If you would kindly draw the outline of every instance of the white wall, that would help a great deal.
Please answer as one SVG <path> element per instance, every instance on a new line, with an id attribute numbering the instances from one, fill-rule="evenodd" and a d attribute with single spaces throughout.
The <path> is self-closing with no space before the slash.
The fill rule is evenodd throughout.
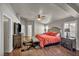
<path id="1" fill-rule="evenodd" d="M 11 21 L 11 25 L 10 25 L 11 31 L 10 31 L 10 34 L 9 33 L 10 37 L 9 38 L 10 40 L 9 40 L 9 50 L 7 52 L 11 52 L 13 50 L 13 22 L 17 22 L 17 23 L 20 23 L 20 21 L 18 20 L 18 18 L 16 17 L 16 15 L 13 9 L 10 4 L 5 4 L 4 2 L 3 4 L 0 4 L 0 9 L 1 9 L 2 15 L 0 15 L 1 16 L 3 17 L 3 15 L 7 16 L 8 18 L 10 18 Z M 3 18 L 1 20 L 3 20 Z M 3 40 L 1 39 L 1 40 Z M 1 34 L 2 35 L 2 34 Z M 1 36 L 2 37 L 2 36 Z M 3 43 L 3 42 L 2 42 Z M 6 49 L 7 49 L 7 48 Z"/>
<path id="2" fill-rule="evenodd" d="M 4 55 L 4 41 L 3 37 L 4 39 L 3 34 L 3 25 L 2 27 L 3 23 L 2 22 L 1 11 L 0 12 L 0 56 Z"/>
<path id="3" fill-rule="evenodd" d="M 26 21 L 22 19 L 20 19 L 21 25 L 22 25 L 21 28 L 21 32 L 24 37 L 26 34 Z"/>
<path id="4" fill-rule="evenodd" d="M 3 18 L 3 22 L 4 32 L 4 52 L 6 52 L 10 51 L 11 47 L 10 43 L 11 43 L 13 42 L 9 40 L 12 40 L 9 38 L 13 37 L 11 35 L 11 20 L 8 18 L 4 16 Z"/>
<path id="5" fill-rule="evenodd" d="M 18 17 L 17 19 L 16 14 L 10 4 L 2 3 L 4 4 L 0 4 L 2 13 L 9 17 L 9 19 L 10 17 L 13 22 L 17 22 L 17 23 L 21 21 L 18 21 Z"/>
<path id="6" fill-rule="evenodd" d="M 34 34 L 34 21 L 29 21 L 26 19 L 22 19 L 20 20 L 22 25 L 22 29 L 21 34 L 22 32 L 23 36 L 28 36 L 28 25 L 32 25 L 32 37 Z"/>
<path id="7" fill-rule="evenodd" d="M 77 46 L 76 45 L 77 49 L 78 51 L 79 49 L 79 19 L 77 19 L 77 42 L 76 40 Z"/>
<path id="8" fill-rule="evenodd" d="M 34 34 L 36 35 L 37 34 L 41 34 L 45 32 L 44 29 L 44 24 L 42 24 L 38 22 L 35 21 L 34 24 Z"/>
<path id="9" fill-rule="evenodd" d="M 28 25 L 32 26 L 32 30 L 31 28 L 32 32 L 32 37 L 34 34 L 34 21 L 28 21 L 27 19 L 26 24 L 26 35 L 28 35 L 29 37 L 28 30 Z"/>
<path id="10" fill-rule="evenodd" d="M 22 28 L 22 32 L 20 32 L 24 34 L 22 35 L 28 35 L 28 25 L 32 25 L 32 36 L 35 36 L 36 34 L 40 34 L 44 33 L 44 24 L 40 23 L 36 21 L 30 21 L 32 20 L 28 21 L 27 19 L 22 19 L 21 21 L 22 27 L 23 29 L 24 27 L 24 31 Z"/>
<path id="11" fill-rule="evenodd" d="M 26 34 L 26 28 L 24 24 L 21 24 L 21 28 L 22 26 L 21 31 L 22 35 L 25 36 Z"/>
<path id="12" fill-rule="evenodd" d="M 76 43 L 76 49 L 79 50 L 79 19 L 74 18 L 72 17 L 68 17 L 70 18 L 61 19 L 63 20 L 53 21 L 50 25 L 49 23 L 49 28 L 54 27 L 58 27 L 62 29 L 62 31 L 64 27 L 64 23 L 67 22 L 75 21 L 77 24 L 77 32 L 76 36 L 77 34 Z M 61 35 L 63 36 L 64 35 L 63 30 Z"/>
<path id="13" fill-rule="evenodd" d="M 53 27 L 57 27 L 61 29 L 62 31 L 62 37 L 64 34 L 63 33 L 64 23 L 67 22 L 71 21 L 75 21 L 76 20 L 72 17 L 69 17 L 64 19 L 51 22 L 48 26 L 49 28 Z"/>

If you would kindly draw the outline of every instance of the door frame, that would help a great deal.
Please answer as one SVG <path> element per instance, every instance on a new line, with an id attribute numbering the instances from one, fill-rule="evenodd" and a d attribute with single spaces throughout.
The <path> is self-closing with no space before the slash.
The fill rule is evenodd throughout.
<path id="1" fill-rule="evenodd" d="M 2 35 L 3 33 L 3 45 L 5 48 L 4 43 L 5 45 L 4 40 L 4 17 L 8 18 L 11 23 L 11 17 L 4 13 L 2 13 L 2 21 L 3 31 Z M 13 49 L 7 52 L 4 51 L 4 53 L 8 53 L 12 51 Z M 13 25 L 8 25 L 11 27 Z M 9 38 L 10 38 L 10 34 L 9 33 Z M 10 27 L 10 31 L 11 33 L 11 29 Z M 9 47 L 8 49 L 10 49 Z M 4 50 L 5 50 L 5 49 L 4 48 Z M 10 40 L 10 39 L 9 39 L 9 40 Z"/>

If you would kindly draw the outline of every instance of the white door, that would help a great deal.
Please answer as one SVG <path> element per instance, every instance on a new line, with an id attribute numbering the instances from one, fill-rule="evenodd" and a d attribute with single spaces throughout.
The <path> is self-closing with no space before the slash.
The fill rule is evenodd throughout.
<path id="1" fill-rule="evenodd" d="M 8 18 L 4 16 L 3 17 L 3 21 L 4 33 L 4 52 L 9 52 L 10 48 L 11 43 L 10 45 L 11 42 L 11 38 L 10 40 L 11 36 L 10 34 L 11 32 L 11 20 Z"/>
<path id="2" fill-rule="evenodd" d="M 28 25 L 28 30 L 27 33 L 28 31 L 28 36 L 32 36 L 32 25 Z"/>

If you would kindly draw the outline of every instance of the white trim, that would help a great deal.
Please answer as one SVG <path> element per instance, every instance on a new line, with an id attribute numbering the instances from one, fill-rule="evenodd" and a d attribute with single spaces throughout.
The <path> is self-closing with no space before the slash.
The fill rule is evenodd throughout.
<path id="1" fill-rule="evenodd" d="M 79 48 L 76 48 L 76 50 L 79 50 Z"/>
<path id="2" fill-rule="evenodd" d="M 11 17 L 4 13 L 2 13 L 2 20 L 4 16 L 7 17 L 12 23 Z M 9 49 L 3 52 L 7 53 L 5 52 L 9 53 L 12 52 L 13 48 L 13 45 L 12 48 L 10 47 L 12 49 L 7 48 Z M 13 42 L 13 38 L 12 34 L 9 34 L 9 39 L 12 39 Z M 4 21 L 5 20 L 1 21 L 4 22 Z M 3 33 L 4 34 L 4 30 Z M 4 37 L 4 35 L 2 36 Z M 3 25 L 4 25 L 4 24 L 3 23 Z M 10 24 L 10 26 L 11 26 L 11 25 Z M 4 29 L 4 28 L 3 27 L 3 29 Z M 12 44 L 11 43 L 11 45 L 12 45 Z"/>
<path id="3" fill-rule="evenodd" d="M 12 49 L 8 50 L 10 51 L 5 51 L 5 53 L 10 53 L 14 50 Z"/>
<path id="4" fill-rule="evenodd" d="M 2 12 L 0 10 L 0 20 L 1 18 L 0 23 L 1 23 L 0 26 L 1 24 L 0 30 L 1 28 L 1 48 L 0 46 L 1 50 L 0 55 L 2 55 L 3 57 L 4 53 L 4 39 L 3 35 L 4 35 L 3 31 L 3 27 L 2 16 Z"/>

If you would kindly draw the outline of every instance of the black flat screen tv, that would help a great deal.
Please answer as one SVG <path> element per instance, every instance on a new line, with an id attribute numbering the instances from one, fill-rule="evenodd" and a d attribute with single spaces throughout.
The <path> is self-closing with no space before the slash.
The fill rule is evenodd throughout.
<path id="1" fill-rule="evenodd" d="M 18 23 L 18 32 L 21 32 L 21 24 Z"/>
<path id="2" fill-rule="evenodd" d="M 14 34 L 20 34 L 21 30 L 21 24 L 17 23 L 14 23 Z"/>

